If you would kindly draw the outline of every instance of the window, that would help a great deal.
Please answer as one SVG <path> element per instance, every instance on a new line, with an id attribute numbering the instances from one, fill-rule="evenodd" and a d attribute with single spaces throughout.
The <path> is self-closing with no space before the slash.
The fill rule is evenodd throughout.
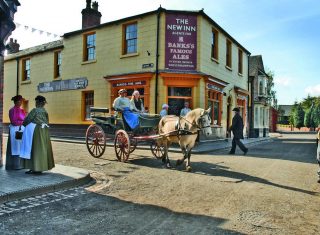
<path id="1" fill-rule="evenodd" d="M 243 54 L 242 50 L 239 49 L 238 52 L 238 72 L 239 74 L 243 74 Z"/>
<path id="2" fill-rule="evenodd" d="M 22 81 L 30 81 L 30 73 L 31 61 L 29 58 L 27 59 L 22 60 Z"/>
<path id="3" fill-rule="evenodd" d="M 211 120 L 211 124 L 217 125 L 221 125 L 221 110 L 222 106 L 221 101 L 221 92 L 210 90 L 208 92 L 208 106 L 211 106 L 211 111 L 210 115 L 212 122 Z"/>
<path id="4" fill-rule="evenodd" d="M 170 114 L 180 116 L 180 112 L 183 107 L 184 109 L 184 104 L 187 100 L 189 102 L 191 110 L 192 108 L 192 88 L 190 87 L 168 87 L 168 101 L 169 109 L 168 114 Z"/>
<path id="5" fill-rule="evenodd" d="M 90 114 L 90 107 L 93 107 L 94 105 L 94 92 L 92 91 L 85 91 L 87 92 L 83 92 L 83 105 L 84 103 L 83 111 L 84 109 L 83 114 L 84 120 L 89 120 L 91 119 Z"/>
<path id="6" fill-rule="evenodd" d="M 97 59 L 96 58 L 96 34 L 94 33 L 90 33 L 92 34 L 88 34 L 84 35 L 84 46 L 83 61 L 88 61 Z"/>
<path id="7" fill-rule="evenodd" d="M 57 78 L 61 76 L 61 64 L 62 60 L 61 55 L 61 51 L 56 51 L 54 54 L 54 78 Z"/>
<path id="8" fill-rule="evenodd" d="M 218 31 L 214 29 L 213 28 L 212 34 L 212 38 L 211 53 L 211 57 L 217 60 L 219 59 L 218 56 Z"/>
<path id="9" fill-rule="evenodd" d="M 230 40 L 227 40 L 226 43 L 226 66 L 230 68 L 232 68 L 232 45 Z"/>
<path id="10" fill-rule="evenodd" d="M 126 54 L 137 53 L 137 23 L 134 23 L 130 24 L 124 25 L 123 29 L 124 31 L 123 33 L 124 37 L 123 50 L 123 54 Z"/>

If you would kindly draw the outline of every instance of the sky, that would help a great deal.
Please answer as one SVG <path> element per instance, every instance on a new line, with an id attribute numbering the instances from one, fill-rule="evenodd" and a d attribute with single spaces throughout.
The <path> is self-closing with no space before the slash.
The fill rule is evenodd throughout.
<path id="1" fill-rule="evenodd" d="M 102 14 L 101 23 L 107 22 L 150 11 L 156 10 L 160 5 L 164 8 L 172 10 L 199 10 L 203 8 L 205 13 L 224 29 L 253 55 L 262 55 L 265 69 L 274 73 L 274 87 L 279 105 L 286 105 L 301 101 L 308 96 L 320 96 L 320 45 L 320 0 L 195 0 L 118 0 L 114 1 L 102 0 L 96 0 L 99 4 L 99 10 Z M 81 11 L 86 5 L 86 0 L 19 0 L 21 5 L 14 17 L 17 27 L 10 37 L 17 39 L 21 49 L 23 49 L 59 39 L 65 33 L 81 29 L 81 22 L 82 18 Z"/>

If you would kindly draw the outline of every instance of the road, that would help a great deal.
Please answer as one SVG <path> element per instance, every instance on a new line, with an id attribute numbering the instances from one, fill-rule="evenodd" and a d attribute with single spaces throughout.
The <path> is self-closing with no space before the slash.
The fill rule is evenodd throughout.
<path id="1" fill-rule="evenodd" d="M 319 204 L 320 186 L 317 182 L 315 155 L 316 149 L 315 136 L 310 134 L 285 134 L 271 142 L 250 146 L 246 157 L 240 154 L 230 155 L 223 151 L 192 156 L 193 173 L 184 172 L 182 168 L 172 170 L 162 169 L 160 161 L 151 157 L 150 151 L 137 150 L 131 155 L 129 163 L 120 163 L 115 160 L 113 149 L 109 147 L 102 158 L 96 159 L 89 156 L 84 145 L 53 142 L 56 163 L 89 169 L 96 182 L 91 185 L 44 195 L 14 202 L 5 206 L 11 213 L 1 216 L 0 225 L 1 234 L 170 234 L 318 234 L 320 230 L 319 215 Z M 173 162 L 181 155 L 177 153 L 170 153 Z"/>

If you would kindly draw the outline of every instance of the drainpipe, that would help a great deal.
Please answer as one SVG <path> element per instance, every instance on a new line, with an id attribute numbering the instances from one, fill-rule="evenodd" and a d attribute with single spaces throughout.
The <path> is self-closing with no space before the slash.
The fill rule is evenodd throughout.
<path id="1" fill-rule="evenodd" d="M 156 72 L 155 83 L 155 113 L 158 113 L 157 109 L 158 107 L 158 83 L 159 65 L 159 45 L 160 21 L 160 14 L 162 9 L 160 4 L 160 7 L 158 8 L 157 17 L 157 27 L 156 44 L 156 69 L 155 74 Z"/>
<path id="2" fill-rule="evenodd" d="M 250 94 L 251 98 L 250 99 L 251 103 L 249 119 L 249 138 L 254 138 L 254 121 L 253 123 L 254 115 L 254 77 L 251 77 L 250 79 L 249 70 L 249 61 L 250 54 L 248 57 L 248 90 L 249 88 L 250 83 L 251 85 Z"/>
<path id="3" fill-rule="evenodd" d="M 16 73 L 16 83 L 17 81 L 16 90 L 16 95 L 19 95 L 19 60 L 20 59 L 16 58 L 16 66 L 17 64 Z"/>

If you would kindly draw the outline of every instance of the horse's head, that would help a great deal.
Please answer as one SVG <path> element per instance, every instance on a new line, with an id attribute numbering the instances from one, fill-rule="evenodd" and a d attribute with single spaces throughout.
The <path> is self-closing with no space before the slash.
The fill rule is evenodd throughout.
<path id="1" fill-rule="evenodd" d="M 210 113 L 211 111 L 211 107 L 207 110 L 203 110 L 203 111 L 199 117 L 197 123 L 199 127 L 204 135 L 208 136 L 212 134 L 211 123 Z"/>

